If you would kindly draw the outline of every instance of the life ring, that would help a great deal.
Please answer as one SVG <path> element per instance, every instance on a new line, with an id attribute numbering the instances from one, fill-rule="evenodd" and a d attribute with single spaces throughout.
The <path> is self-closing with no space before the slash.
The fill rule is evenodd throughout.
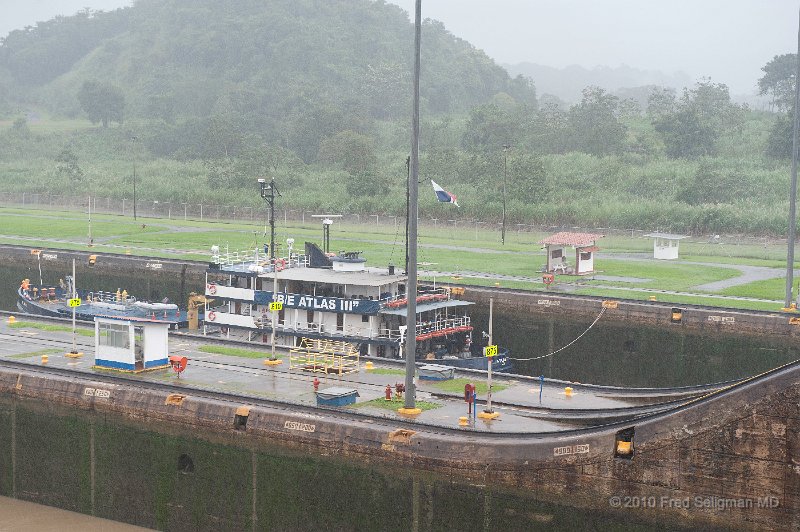
<path id="1" fill-rule="evenodd" d="M 207 316 L 208 320 L 210 321 L 214 321 L 216 317 L 216 313 L 214 311 L 210 311 Z"/>
<path id="2" fill-rule="evenodd" d="M 275 268 L 277 272 L 283 271 L 286 267 L 286 260 L 282 258 L 279 258 L 275 260 Z"/>
<path id="3" fill-rule="evenodd" d="M 549 285 L 553 283 L 554 281 L 554 275 L 550 273 L 546 273 L 542 275 L 543 282 L 545 285 Z"/>
<path id="4" fill-rule="evenodd" d="M 216 294 L 217 290 L 216 284 L 210 283 L 208 284 L 207 285 L 207 292 L 211 295 L 212 295 Z"/>

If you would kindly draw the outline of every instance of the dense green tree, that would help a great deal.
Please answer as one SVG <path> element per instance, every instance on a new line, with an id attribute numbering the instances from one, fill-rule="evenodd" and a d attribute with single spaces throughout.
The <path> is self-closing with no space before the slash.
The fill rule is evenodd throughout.
<path id="1" fill-rule="evenodd" d="M 111 84 L 102 82 L 92 81 L 87 81 L 83 83 L 78 95 L 78 99 L 82 108 L 92 123 L 102 123 L 103 127 L 107 128 L 110 121 L 115 121 L 122 124 L 125 104 L 125 96 L 121 89 Z"/>
<path id="2" fill-rule="evenodd" d="M 727 85 L 714 83 L 709 80 L 703 80 L 690 89 L 685 89 L 680 100 L 671 105 L 670 98 L 663 93 L 657 96 L 661 100 L 650 115 L 656 130 L 661 136 L 666 148 L 667 156 L 679 158 L 693 158 L 717 154 L 718 141 L 724 133 L 739 133 L 742 129 L 744 108 L 732 103 Z"/>
<path id="3" fill-rule="evenodd" d="M 703 123 L 695 109 L 688 107 L 664 116 L 656 121 L 654 125 L 657 132 L 661 134 L 666 150 L 667 155 L 674 158 L 693 158 L 715 154 L 717 150 L 717 144 L 720 134 L 708 124 Z"/>
<path id="4" fill-rule="evenodd" d="M 779 110 L 786 111 L 792 110 L 794 105 L 795 89 L 794 79 L 797 68 L 797 55 L 790 53 L 788 54 L 777 55 L 762 68 L 764 75 L 758 80 L 759 94 L 771 96 L 771 102 L 773 106 Z"/>
<path id="5" fill-rule="evenodd" d="M 765 152 L 767 156 L 775 158 L 791 158 L 793 139 L 793 117 L 785 113 L 781 113 L 776 116 L 773 126 L 770 130 L 766 145 Z"/>
<path id="6" fill-rule="evenodd" d="M 674 112 L 676 105 L 676 97 L 674 89 L 661 87 L 653 87 L 650 92 L 647 101 L 647 114 L 652 120 L 656 120 Z"/>
<path id="7" fill-rule="evenodd" d="M 733 168 L 724 166 L 720 162 L 713 159 L 702 159 L 700 164 L 692 179 L 686 183 L 678 193 L 678 199 L 691 205 L 706 204 L 718 204 L 731 203 L 745 199 L 753 194 L 753 188 L 740 168 Z"/>
<path id="8" fill-rule="evenodd" d="M 56 158 L 56 170 L 58 177 L 73 186 L 82 182 L 84 178 L 84 171 L 79 167 L 77 155 L 68 144 L 59 153 Z"/>
<path id="9" fill-rule="evenodd" d="M 516 153 L 512 151 L 508 153 L 508 180 L 507 184 L 508 190 L 512 191 L 512 196 L 528 204 L 542 203 L 548 198 L 550 193 L 544 164 L 541 157 L 527 153 Z"/>
<path id="10" fill-rule="evenodd" d="M 619 153 L 623 151 L 627 128 L 619 119 L 620 107 L 619 99 L 598 87 L 587 87 L 583 92 L 582 101 L 577 105 L 571 107 L 567 117 L 569 130 L 568 134 L 570 149 L 599 156 Z"/>
<path id="11" fill-rule="evenodd" d="M 526 113 L 527 109 L 516 105 L 509 97 L 504 98 L 500 97 L 495 102 L 476 107 L 471 110 L 462 140 L 462 145 L 465 149 L 483 152 L 501 151 L 503 145 L 510 145 L 518 142 L 524 129 L 524 122 L 527 118 Z"/>
<path id="12" fill-rule="evenodd" d="M 318 157 L 320 162 L 329 164 L 346 172 L 348 177 L 345 184 L 348 194 L 353 197 L 382 195 L 387 191 L 388 185 L 384 177 L 379 170 L 373 140 L 368 136 L 349 130 L 344 130 L 322 140 Z"/>

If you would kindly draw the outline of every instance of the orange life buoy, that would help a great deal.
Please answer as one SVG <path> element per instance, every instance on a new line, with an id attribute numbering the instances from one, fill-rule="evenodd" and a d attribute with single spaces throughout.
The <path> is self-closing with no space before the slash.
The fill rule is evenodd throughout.
<path id="1" fill-rule="evenodd" d="M 541 276 L 545 285 L 549 285 L 553 283 L 554 281 L 554 275 L 550 273 L 546 273 Z"/>
<path id="2" fill-rule="evenodd" d="M 216 317 L 216 313 L 214 311 L 210 311 L 207 316 L 209 321 L 214 321 Z"/>
<path id="3" fill-rule="evenodd" d="M 282 258 L 278 258 L 275 262 L 275 268 L 277 272 L 283 271 L 286 267 L 286 260 Z"/>

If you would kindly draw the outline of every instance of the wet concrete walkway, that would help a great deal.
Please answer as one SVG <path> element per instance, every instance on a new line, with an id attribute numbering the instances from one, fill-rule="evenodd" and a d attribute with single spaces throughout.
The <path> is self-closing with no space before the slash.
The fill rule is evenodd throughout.
<path id="1" fill-rule="evenodd" d="M 291 367 L 286 351 L 279 351 L 284 363 L 276 366 L 266 366 L 263 361 L 269 357 L 269 350 L 256 344 L 245 348 L 262 352 L 264 357 L 249 358 L 203 352 L 202 347 L 213 342 L 178 334 L 170 338 L 170 354 L 186 356 L 189 360 L 187 368 L 179 378 L 170 368 L 135 374 L 121 374 L 131 379 L 166 383 L 188 392 L 210 390 L 241 395 L 245 405 L 250 397 L 306 406 L 317 405 L 313 381 L 318 378 L 320 391 L 330 387 L 346 387 L 358 390 L 357 404 L 339 410 L 385 418 L 406 419 L 397 412 L 403 401 L 384 401 L 385 386 L 405 381 L 401 364 L 378 359 L 373 370 L 366 369 L 365 360 L 361 360 L 356 372 L 340 376 Z M 603 423 L 591 420 L 605 416 L 617 418 L 628 411 L 663 410 L 670 398 L 657 399 L 663 406 L 652 406 L 652 394 L 626 396 L 612 388 L 575 385 L 571 395 L 564 389 L 569 383 L 546 380 L 541 390 L 538 378 L 494 375 L 493 409 L 501 415 L 497 420 L 470 420 L 469 428 L 477 431 L 527 433 L 553 432 Z M 94 337 L 78 336 L 76 342 L 84 357 L 77 359 L 64 356 L 72 347 L 72 333 L 45 331 L 31 327 L 10 328 L 4 318 L 0 323 L 0 358 L 41 367 L 44 353 L 48 356 L 47 367 L 67 368 L 86 374 L 109 375 L 117 372 L 94 369 Z M 461 416 L 467 416 L 468 406 L 463 397 L 463 386 L 465 382 L 486 383 L 486 373 L 456 371 L 456 385 L 450 381 L 452 387 L 433 381 L 417 380 L 417 400 L 433 407 L 414 418 L 416 422 L 436 426 L 457 427 Z M 478 396 L 478 412 L 486 409 L 486 395 Z"/>

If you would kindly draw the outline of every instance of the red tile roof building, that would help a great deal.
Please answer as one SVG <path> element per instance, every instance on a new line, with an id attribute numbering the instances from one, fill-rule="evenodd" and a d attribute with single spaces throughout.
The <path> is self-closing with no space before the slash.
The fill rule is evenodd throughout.
<path id="1" fill-rule="evenodd" d="M 538 242 L 546 246 L 547 254 L 546 272 L 584 274 L 594 272 L 593 260 L 595 252 L 600 249 L 594 243 L 605 235 L 588 233 L 558 232 Z M 574 248 L 575 255 L 571 266 L 564 248 L 568 246 Z"/>

